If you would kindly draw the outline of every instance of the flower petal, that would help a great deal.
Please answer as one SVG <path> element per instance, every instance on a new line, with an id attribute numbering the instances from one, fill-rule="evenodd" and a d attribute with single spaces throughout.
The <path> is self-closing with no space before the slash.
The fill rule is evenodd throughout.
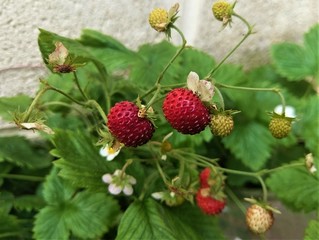
<path id="1" fill-rule="evenodd" d="M 111 161 L 112 160 L 119 154 L 120 150 L 117 151 L 112 154 L 110 152 L 109 155 L 107 157 L 107 161 Z"/>
<path id="2" fill-rule="evenodd" d="M 108 184 L 112 182 L 112 175 L 110 174 L 105 174 L 102 176 L 102 180 L 104 183 L 108 183 Z"/>
<path id="3" fill-rule="evenodd" d="M 108 155 L 107 147 L 104 148 L 102 147 L 99 152 L 99 154 L 103 157 L 107 157 Z"/>
<path id="4" fill-rule="evenodd" d="M 214 88 L 213 84 L 209 81 L 204 80 L 200 80 L 198 86 L 198 92 L 201 100 L 204 101 L 209 102 L 212 98 L 214 94 Z"/>
<path id="5" fill-rule="evenodd" d="M 114 195 L 117 195 L 121 193 L 122 189 L 122 187 L 115 184 L 111 183 L 108 188 L 109 192 Z"/>
<path id="6" fill-rule="evenodd" d="M 296 117 L 295 108 L 291 106 L 286 106 L 285 109 L 285 116 L 290 118 L 294 118 Z M 281 105 L 279 105 L 275 107 L 274 112 L 280 115 L 281 115 L 283 110 L 283 106 Z"/>
<path id="7" fill-rule="evenodd" d="M 193 92 L 196 93 L 198 90 L 199 81 L 199 77 L 197 73 L 193 72 L 190 72 L 187 78 L 187 88 Z"/>
<path id="8" fill-rule="evenodd" d="M 127 175 L 127 176 L 129 183 L 133 185 L 136 184 L 136 180 L 133 176 Z"/>
<path id="9" fill-rule="evenodd" d="M 154 198 L 154 199 L 159 200 L 163 198 L 164 194 L 163 192 L 155 192 L 150 195 Z"/>
<path id="10" fill-rule="evenodd" d="M 133 189 L 131 185 L 130 184 L 126 184 L 128 185 L 125 185 L 123 189 L 123 193 L 128 196 L 132 195 L 133 191 Z"/>

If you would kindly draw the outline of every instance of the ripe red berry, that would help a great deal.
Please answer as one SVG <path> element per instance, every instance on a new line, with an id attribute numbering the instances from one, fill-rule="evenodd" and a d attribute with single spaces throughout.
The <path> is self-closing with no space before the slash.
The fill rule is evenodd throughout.
<path id="1" fill-rule="evenodd" d="M 183 88 L 177 88 L 168 93 L 163 103 L 163 110 L 165 117 L 172 127 L 178 131 L 184 134 L 196 134 L 202 131 L 209 124 L 210 120 L 210 116 L 208 108 L 202 103 L 199 97 L 190 90 Z"/>
<path id="2" fill-rule="evenodd" d="M 121 102 L 117 103 L 111 108 L 109 113 L 107 117 L 108 119 L 107 125 L 111 134 L 120 142 L 127 146 L 136 147 L 144 144 L 148 142 L 152 137 L 153 133 L 155 129 L 153 125 L 150 120 L 145 117 L 138 117 L 139 109 L 134 103 L 126 101 Z"/>
<path id="3" fill-rule="evenodd" d="M 246 215 L 246 222 L 249 229 L 253 232 L 257 234 L 261 234 L 266 232 L 272 225 L 274 221 L 274 219 L 272 211 L 266 209 L 256 204 L 252 204 L 247 210 Z"/>
<path id="4" fill-rule="evenodd" d="M 210 186 L 208 182 L 210 175 L 211 171 L 210 168 L 206 167 L 208 168 L 205 168 L 205 169 L 201 171 L 200 176 L 200 184 L 201 188 L 209 188 Z"/>
<path id="5" fill-rule="evenodd" d="M 226 204 L 225 200 L 218 200 L 208 195 L 206 197 L 205 190 L 207 189 L 203 188 L 200 188 L 197 193 L 196 196 L 196 201 L 199 208 L 205 213 L 211 215 L 216 215 L 220 213 L 224 208 Z"/>

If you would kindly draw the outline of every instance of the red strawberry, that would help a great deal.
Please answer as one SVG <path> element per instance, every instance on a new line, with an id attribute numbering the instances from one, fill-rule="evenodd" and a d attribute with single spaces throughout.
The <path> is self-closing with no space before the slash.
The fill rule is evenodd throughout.
<path id="1" fill-rule="evenodd" d="M 130 146 L 135 147 L 142 145 L 148 142 L 152 137 L 153 133 L 155 129 L 152 123 L 145 117 L 138 117 L 139 109 L 134 103 L 126 101 L 121 102 L 117 103 L 111 108 L 109 113 L 107 117 L 108 121 L 107 125 L 111 134 L 119 141 L 126 146 Z"/>
<path id="2" fill-rule="evenodd" d="M 172 127 L 178 131 L 184 134 L 196 134 L 202 131 L 209 124 L 210 120 L 210 116 L 208 108 L 203 104 L 199 97 L 190 90 L 183 88 L 177 88 L 168 93 L 163 103 L 163 110 L 165 117 Z"/>
<path id="3" fill-rule="evenodd" d="M 209 215 L 216 215 L 220 213 L 223 209 L 225 207 L 226 203 L 224 199 L 220 200 L 215 199 L 215 198 L 206 193 L 209 192 L 207 188 L 200 188 L 197 193 L 196 196 L 196 201 L 199 208 L 205 213 Z"/>
<path id="4" fill-rule="evenodd" d="M 206 167 L 208 168 L 206 168 L 203 170 L 202 171 L 200 174 L 200 184 L 201 188 L 209 188 L 210 186 L 208 182 L 210 175 L 211 171 L 210 168 Z"/>

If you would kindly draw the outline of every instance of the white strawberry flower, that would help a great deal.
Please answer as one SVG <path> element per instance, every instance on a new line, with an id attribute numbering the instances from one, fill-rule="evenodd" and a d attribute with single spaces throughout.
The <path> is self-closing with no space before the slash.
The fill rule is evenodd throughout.
<path id="1" fill-rule="evenodd" d="M 214 94 L 214 88 L 213 84 L 209 81 L 205 80 L 200 80 L 198 74 L 194 72 L 190 72 L 187 78 L 187 86 L 189 90 L 198 95 L 199 95 L 200 99 L 203 101 L 209 102 L 212 98 Z"/>
<path id="2" fill-rule="evenodd" d="M 285 117 L 291 118 L 295 118 L 296 117 L 295 108 L 291 106 L 285 106 Z M 275 107 L 274 112 L 280 115 L 283 113 L 283 106 L 281 105 L 279 105 Z"/>
<path id="3" fill-rule="evenodd" d="M 314 164 L 314 158 L 312 154 L 313 153 L 310 153 L 306 155 L 305 158 L 306 162 L 306 166 L 310 173 L 314 174 L 317 170 L 316 166 Z"/>
<path id="4" fill-rule="evenodd" d="M 109 192 L 113 195 L 117 195 L 121 193 L 122 191 L 125 195 L 129 196 L 133 194 L 133 189 L 132 185 L 136 184 L 136 180 L 133 176 L 129 175 L 128 175 L 120 170 L 116 170 L 113 174 L 109 174 L 109 173 L 103 175 L 102 177 L 102 181 L 107 184 L 109 184 L 108 189 Z"/>
<path id="5" fill-rule="evenodd" d="M 107 146 L 101 148 L 99 152 L 102 157 L 106 157 L 107 162 L 108 161 L 112 161 L 119 153 L 121 149 L 122 148 L 119 148 L 116 150 L 108 145 L 105 145 Z"/>

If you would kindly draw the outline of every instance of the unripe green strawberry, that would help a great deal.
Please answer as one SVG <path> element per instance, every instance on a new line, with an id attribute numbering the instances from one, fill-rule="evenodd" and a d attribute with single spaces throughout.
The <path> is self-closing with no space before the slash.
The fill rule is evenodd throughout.
<path id="1" fill-rule="evenodd" d="M 269 129 L 272 135 L 276 138 L 281 139 L 288 136 L 288 135 L 291 130 L 291 123 L 292 119 L 280 115 L 274 114 L 273 114 L 272 118 L 269 124 Z"/>
<path id="2" fill-rule="evenodd" d="M 211 132 L 214 134 L 212 135 L 224 137 L 230 134 L 232 131 L 234 127 L 234 123 L 232 115 L 228 114 L 217 113 L 211 117 L 210 126 Z"/>
<path id="3" fill-rule="evenodd" d="M 221 21 L 225 21 L 226 19 L 230 19 L 232 14 L 232 8 L 233 6 L 229 3 L 225 1 L 217 1 L 217 2 L 213 4 L 212 9 L 214 15 L 217 20 Z"/>
<path id="4" fill-rule="evenodd" d="M 160 8 L 156 8 L 150 13 L 149 18 L 149 22 L 152 28 L 159 32 L 162 32 L 166 30 L 166 27 L 169 22 L 168 12 L 164 9 Z"/>
<path id="5" fill-rule="evenodd" d="M 246 214 L 246 223 L 248 227 L 253 233 L 260 234 L 264 233 L 268 230 L 269 230 L 272 225 L 274 221 L 273 212 L 264 208 L 261 206 L 257 204 L 253 204 L 247 209 Z"/>

